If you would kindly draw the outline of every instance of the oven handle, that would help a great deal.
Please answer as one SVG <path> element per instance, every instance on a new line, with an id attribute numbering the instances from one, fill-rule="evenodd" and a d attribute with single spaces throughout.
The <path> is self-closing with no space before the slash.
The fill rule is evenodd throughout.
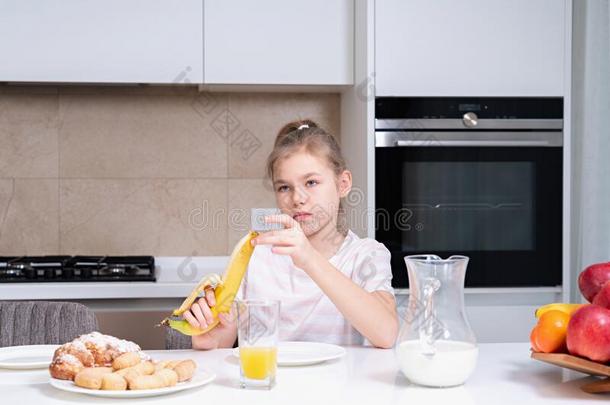
<path id="1" fill-rule="evenodd" d="M 461 141 L 449 140 L 439 141 L 434 144 L 430 141 L 425 141 L 417 140 L 419 141 L 397 140 L 394 146 L 405 147 L 417 147 L 450 146 L 459 147 L 457 146 L 468 147 L 477 147 L 484 146 L 491 147 L 495 146 L 504 147 L 546 147 L 550 146 L 548 141 L 468 141 L 465 140 Z"/>
<path id="2" fill-rule="evenodd" d="M 428 132 L 379 131 L 374 135 L 376 136 L 375 147 L 561 147 L 563 144 L 563 132 L 482 132 L 462 134 L 463 133 L 434 131 Z"/>
<path id="3" fill-rule="evenodd" d="M 467 117 L 454 119 L 412 119 L 375 119 L 375 128 L 386 130 L 419 130 L 423 129 L 434 130 L 445 130 L 449 129 L 456 130 L 473 130 L 477 129 L 492 130 L 563 130 L 563 119 L 493 119 L 479 118 L 476 122 L 476 126 L 470 127 L 465 124 Z"/>

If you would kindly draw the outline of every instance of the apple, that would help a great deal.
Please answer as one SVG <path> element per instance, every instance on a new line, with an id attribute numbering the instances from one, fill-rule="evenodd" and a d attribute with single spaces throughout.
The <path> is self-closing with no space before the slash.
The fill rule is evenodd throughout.
<path id="1" fill-rule="evenodd" d="M 604 363 L 610 361 L 610 310 L 597 305 L 590 304 L 584 306 L 576 311 L 570 319 L 567 329 L 566 341 L 568 350 L 571 354 Z"/>
<path id="2" fill-rule="evenodd" d="M 605 263 L 600 263 L 589 266 L 579 275 L 578 282 L 580 291 L 587 301 L 592 302 L 594 298 L 606 282 L 610 280 L 610 261 Z"/>
<path id="3" fill-rule="evenodd" d="M 597 293 L 593 299 L 592 304 L 594 304 L 603 307 L 607 309 L 610 309 L 610 281 L 608 281 L 602 286 L 601 290 Z"/>

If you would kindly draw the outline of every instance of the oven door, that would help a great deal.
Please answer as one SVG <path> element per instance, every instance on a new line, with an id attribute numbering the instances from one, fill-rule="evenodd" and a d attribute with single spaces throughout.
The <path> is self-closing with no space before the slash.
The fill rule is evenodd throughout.
<path id="1" fill-rule="evenodd" d="M 554 286 L 562 284 L 562 147 L 523 146 L 517 147 L 478 146 L 444 147 L 409 146 L 405 147 L 376 147 L 376 239 L 386 245 L 392 253 L 393 285 L 402 289 L 409 285 L 403 256 L 424 253 L 436 254 L 444 258 L 454 254 L 463 254 L 470 257 L 466 278 L 466 287 L 513 287 Z"/>

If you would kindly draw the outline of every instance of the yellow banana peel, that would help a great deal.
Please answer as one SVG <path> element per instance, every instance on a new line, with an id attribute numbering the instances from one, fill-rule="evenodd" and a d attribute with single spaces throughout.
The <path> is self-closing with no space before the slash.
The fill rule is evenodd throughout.
<path id="1" fill-rule="evenodd" d="M 539 318 L 545 313 L 552 310 L 558 310 L 567 314 L 571 316 L 574 312 L 586 304 L 562 303 L 551 303 L 538 308 L 535 312 L 535 318 Z"/>
<path id="2" fill-rule="evenodd" d="M 232 252 L 228 265 L 222 278 L 216 274 L 206 275 L 192 291 L 179 307 L 173 311 L 170 317 L 164 319 L 161 324 L 169 327 L 185 335 L 191 336 L 198 335 L 205 333 L 217 326 L 219 322 L 218 317 L 218 313 L 228 313 L 230 309 L 239 288 L 248 266 L 249 261 L 254 249 L 251 243 L 252 239 L 258 236 L 258 232 L 251 231 L 237 243 Z M 210 308 L 214 318 L 213 322 L 203 329 L 199 329 L 192 326 L 182 317 L 183 313 L 189 309 L 195 300 L 205 295 L 205 290 L 213 287 L 216 301 L 216 305 Z"/>

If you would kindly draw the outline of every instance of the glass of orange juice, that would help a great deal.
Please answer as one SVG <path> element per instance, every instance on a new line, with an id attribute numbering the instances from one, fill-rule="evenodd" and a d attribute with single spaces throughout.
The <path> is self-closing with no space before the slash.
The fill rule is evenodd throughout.
<path id="1" fill-rule="evenodd" d="M 240 387 L 247 388 L 271 389 L 275 384 L 277 364 L 277 350 L 279 327 L 280 302 L 275 300 L 245 300 L 236 302 L 237 310 L 238 339 L 240 366 Z"/>

